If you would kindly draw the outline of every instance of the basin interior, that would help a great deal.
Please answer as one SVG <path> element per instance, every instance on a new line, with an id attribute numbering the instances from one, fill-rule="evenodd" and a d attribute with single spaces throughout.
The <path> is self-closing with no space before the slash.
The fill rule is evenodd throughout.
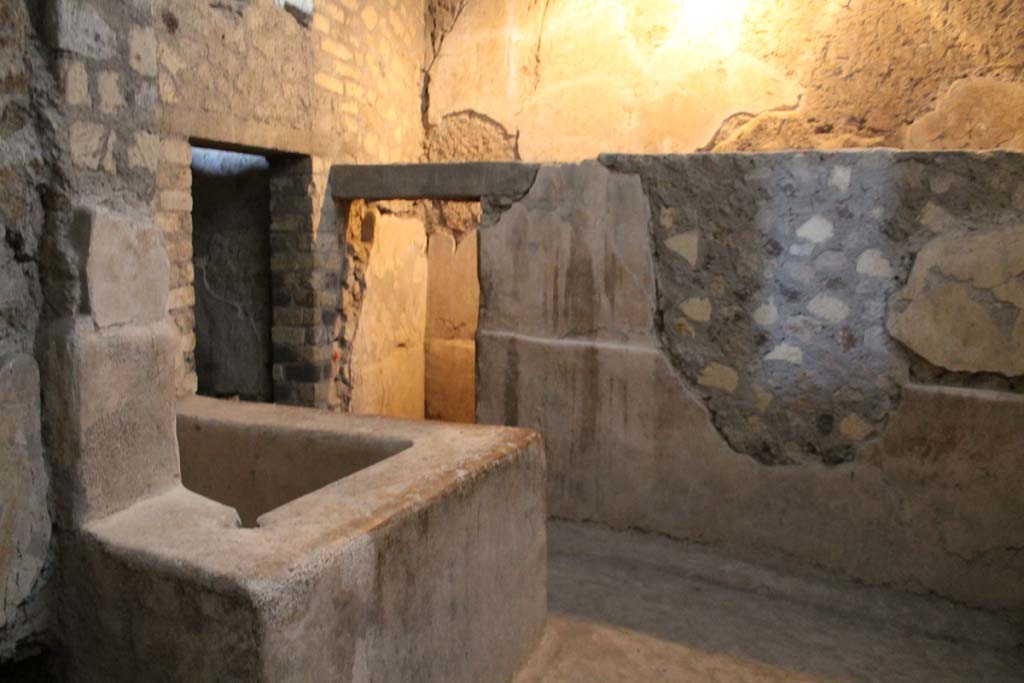
<path id="1" fill-rule="evenodd" d="M 243 527 L 255 527 L 259 516 L 409 448 L 411 441 L 382 436 L 264 426 L 253 424 L 243 425 L 178 419 L 178 434 L 183 485 L 191 491 L 237 509 Z"/>

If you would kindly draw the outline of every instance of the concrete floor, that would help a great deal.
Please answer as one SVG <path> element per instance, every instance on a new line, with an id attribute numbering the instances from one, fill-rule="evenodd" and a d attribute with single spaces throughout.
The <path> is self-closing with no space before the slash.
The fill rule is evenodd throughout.
<path id="1" fill-rule="evenodd" d="M 1024 682 L 1024 649 L 1020 648 L 1021 631 L 989 614 L 961 608 L 939 600 L 851 584 L 823 575 L 782 573 L 720 557 L 704 549 L 642 534 L 612 532 L 598 527 L 557 522 L 550 525 L 549 621 L 540 645 L 518 675 L 514 683 L 579 683 L 671 681 L 675 683 L 792 682 Z"/>

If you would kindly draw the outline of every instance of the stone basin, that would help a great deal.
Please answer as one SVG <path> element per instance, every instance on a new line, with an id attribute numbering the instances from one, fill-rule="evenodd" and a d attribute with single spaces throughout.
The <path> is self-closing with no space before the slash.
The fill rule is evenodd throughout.
<path id="1" fill-rule="evenodd" d="M 69 545 L 68 567 L 77 567 L 68 580 L 80 584 L 68 594 L 66 628 L 75 647 L 69 654 L 79 680 L 412 681 L 507 681 L 537 641 L 546 617 L 545 461 L 541 437 L 528 430 L 331 415 L 308 409 L 193 398 L 178 405 L 178 429 L 185 486 L 178 486 L 88 525 Z"/>

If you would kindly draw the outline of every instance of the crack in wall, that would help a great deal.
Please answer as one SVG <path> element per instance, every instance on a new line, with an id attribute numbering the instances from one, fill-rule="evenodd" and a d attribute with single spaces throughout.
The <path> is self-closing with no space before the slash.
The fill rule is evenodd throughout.
<path id="1" fill-rule="evenodd" d="M 447 36 L 453 31 L 459 19 L 471 0 L 457 0 L 457 4 L 453 7 L 448 6 L 444 0 L 432 0 L 426 6 L 426 22 L 429 27 L 430 57 L 422 72 L 421 91 L 421 122 L 425 132 L 429 132 L 431 125 L 429 121 L 431 71 L 440 55 Z"/>

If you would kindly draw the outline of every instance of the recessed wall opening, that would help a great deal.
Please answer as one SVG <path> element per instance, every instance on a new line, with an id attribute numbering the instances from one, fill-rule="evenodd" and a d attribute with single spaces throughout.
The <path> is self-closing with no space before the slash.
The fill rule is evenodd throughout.
<path id="1" fill-rule="evenodd" d="M 347 285 L 354 296 L 347 297 L 346 318 L 357 321 L 351 342 L 351 353 L 347 368 L 343 368 L 341 391 L 350 390 L 349 410 L 354 413 L 475 423 L 475 340 L 480 300 L 477 266 L 477 230 L 480 214 L 479 202 L 392 202 L 354 203 L 348 218 L 347 238 L 353 267 Z"/>
<path id="2" fill-rule="evenodd" d="M 268 402 L 273 401 L 271 328 L 272 320 L 270 263 L 270 165 L 266 156 L 202 147 L 192 147 L 193 243 L 196 348 L 195 359 L 199 394 L 214 397 L 237 397 L 244 400 Z"/>

